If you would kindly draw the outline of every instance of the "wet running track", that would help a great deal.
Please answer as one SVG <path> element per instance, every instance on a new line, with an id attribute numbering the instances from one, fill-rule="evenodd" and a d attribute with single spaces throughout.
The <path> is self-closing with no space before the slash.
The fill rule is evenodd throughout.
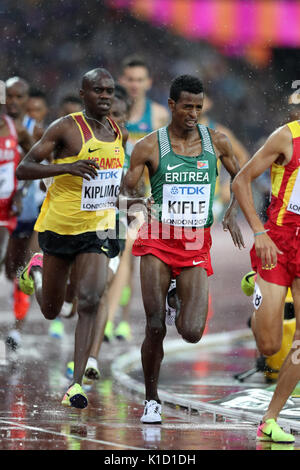
<path id="1" fill-rule="evenodd" d="M 2 274 L 0 278 L 0 323 L 1 333 L 0 354 L 0 450 L 86 450 L 125 451 L 146 450 L 150 451 L 197 450 L 231 450 L 280 449 L 274 444 L 257 444 L 256 439 L 256 424 L 246 419 L 206 411 L 202 404 L 225 399 L 230 395 L 251 389 L 267 387 L 261 372 L 242 383 L 234 379 L 235 374 L 254 367 L 256 354 L 252 338 L 246 327 L 246 322 L 251 312 L 251 300 L 244 296 L 240 289 L 240 279 L 249 269 L 248 251 L 251 244 L 251 235 L 246 226 L 243 231 L 247 246 L 247 250 L 239 251 L 231 242 L 229 234 L 223 232 L 219 224 L 213 228 L 213 240 L 212 257 L 215 274 L 210 280 L 211 308 L 210 317 L 203 343 L 192 347 L 180 340 L 175 342 L 184 345 L 168 350 L 168 346 L 180 339 L 174 327 L 169 327 L 165 342 L 166 354 L 161 370 L 160 391 L 169 395 L 163 408 L 163 425 L 142 425 L 139 420 L 143 410 L 143 378 L 139 358 L 118 373 L 123 358 L 129 355 L 139 357 L 145 323 L 138 276 L 135 272 L 136 286 L 132 306 L 133 340 L 129 343 L 123 343 L 116 340 L 109 344 L 104 342 L 100 355 L 101 378 L 87 389 L 90 404 L 86 410 L 76 410 L 63 407 L 60 403 L 69 383 L 65 375 L 66 364 L 72 357 L 75 319 L 64 320 L 65 332 L 63 339 L 52 339 L 48 333 L 49 322 L 44 320 L 34 301 L 24 326 L 23 346 L 16 356 L 4 355 L 3 341 L 13 319 L 11 311 L 11 287 Z M 192 406 L 177 406 L 180 401 L 201 404 L 201 411 Z M 297 449 L 300 445 L 300 436 L 296 436 L 295 446 L 284 446 L 285 449 Z M 136 391 L 131 388 L 130 383 L 138 384 Z"/>

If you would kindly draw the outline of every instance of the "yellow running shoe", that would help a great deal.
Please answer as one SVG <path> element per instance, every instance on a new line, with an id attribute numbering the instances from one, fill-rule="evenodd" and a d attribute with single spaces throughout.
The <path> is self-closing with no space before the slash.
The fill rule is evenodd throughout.
<path id="1" fill-rule="evenodd" d="M 32 257 L 28 264 L 25 267 L 21 273 L 19 280 L 19 284 L 20 290 L 24 293 L 28 295 L 32 295 L 34 292 L 34 281 L 32 277 L 30 275 L 31 268 L 36 266 L 43 267 L 43 254 L 39 253 L 35 253 Z"/>
<path id="2" fill-rule="evenodd" d="M 282 429 L 277 423 L 275 419 L 269 419 L 265 422 L 260 424 L 258 428 L 257 435 L 257 440 L 262 441 L 269 441 L 277 443 L 292 443 L 296 440 L 292 434 L 285 433 Z"/>
<path id="3" fill-rule="evenodd" d="M 75 383 L 74 385 L 70 386 L 66 393 L 65 394 L 61 403 L 64 406 L 68 406 L 77 408 L 82 409 L 87 407 L 88 405 L 88 401 L 87 397 L 80 384 Z"/>
<path id="4" fill-rule="evenodd" d="M 241 284 L 241 288 L 245 295 L 250 296 L 254 293 L 255 283 L 256 276 L 256 272 L 254 271 L 249 271 L 242 279 Z"/>
<path id="5" fill-rule="evenodd" d="M 115 330 L 114 334 L 117 339 L 121 340 L 130 341 L 131 339 L 131 329 L 129 323 L 125 321 L 121 321 L 117 328 Z"/>

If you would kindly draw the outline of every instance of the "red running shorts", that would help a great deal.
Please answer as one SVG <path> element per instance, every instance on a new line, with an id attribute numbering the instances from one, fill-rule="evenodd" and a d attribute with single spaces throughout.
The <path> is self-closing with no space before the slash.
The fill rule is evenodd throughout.
<path id="1" fill-rule="evenodd" d="M 172 278 L 176 278 L 184 267 L 200 267 L 206 270 L 207 276 L 214 274 L 211 264 L 210 249 L 212 244 L 210 228 L 201 229 L 187 228 L 181 228 L 163 224 L 153 219 L 151 224 L 144 223 L 139 230 L 132 249 L 133 256 L 142 256 L 150 254 L 155 256 L 161 260 L 171 268 Z"/>
<path id="2" fill-rule="evenodd" d="M 296 277 L 300 277 L 300 226 L 292 226 L 294 227 L 284 226 L 280 227 L 269 221 L 265 224 L 265 228 L 270 230 L 267 233 L 282 253 L 282 255 L 277 253 L 277 264 L 274 268 L 267 270 L 262 268 L 261 259 L 256 255 L 255 245 L 251 248 L 250 254 L 251 262 L 253 270 L 257 272 L 265 281 L 279 285 L 290 287 L 292 285 L 293 281 Z"/>

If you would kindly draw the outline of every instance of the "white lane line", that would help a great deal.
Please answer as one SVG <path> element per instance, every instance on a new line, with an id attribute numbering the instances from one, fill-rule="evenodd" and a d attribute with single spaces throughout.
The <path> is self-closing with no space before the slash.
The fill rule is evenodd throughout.
<path id="1" fill-rule="evenodd" d="M 42 428 L 31 426 L 26 425 L 1 419 L 0 418 L 0 423 L 7 425 L 16 426 L 23 429 L 27 429 L 27 430 L 40 432 L 69 438 L 71 437 L 79 440 L 91 442 L 105 445 L 110 446 L 119 447 L 123 449 L 136 450 L 147 450 L 146 448 L 142 448 L 131 446 L 126 445 L 128 444 L 119 444 L 114 442 L 99 440 L 87 437 L 81 437 L 73 434 L 69 434 L 48 430 Z"/>

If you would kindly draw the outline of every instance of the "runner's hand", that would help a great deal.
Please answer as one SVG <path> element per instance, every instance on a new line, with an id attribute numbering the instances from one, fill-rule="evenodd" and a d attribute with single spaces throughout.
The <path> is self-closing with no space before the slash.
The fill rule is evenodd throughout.
<path id="1" fill-rule="evenodd" d="M 277 247 L 271 238 L 265 233 L 262 234 L 255 237 L 255 247 L 257 256 L 261 259 L 263 269 L 272 269 L 276 266 L 277 262 L 277 254 L 283 254 Z"/>
<path id="2" fill-rule="evenodd" d="M 100 169 L 99 165 L 97 164 L 95 160 L 78 160 L 78 161 L 68 164 L 65 165 L 66 169 L 66 172 L 75 176 L 80 176 L 89 181 L 96 178 L 98 174 L 96 169 Z"/>
<path id="3" fill-rule="evenodd" d="M 229 231 L 231 235 L 234 245 L 238 247 L 240 249 L 245 248 L 245 245 L 242 234 L 238 225 L 236 221 L 236 216 L 234 213 L 230 212 L 226 212 L 223 219 L 222 223 L 224 232 L 229 230 Z"/>

